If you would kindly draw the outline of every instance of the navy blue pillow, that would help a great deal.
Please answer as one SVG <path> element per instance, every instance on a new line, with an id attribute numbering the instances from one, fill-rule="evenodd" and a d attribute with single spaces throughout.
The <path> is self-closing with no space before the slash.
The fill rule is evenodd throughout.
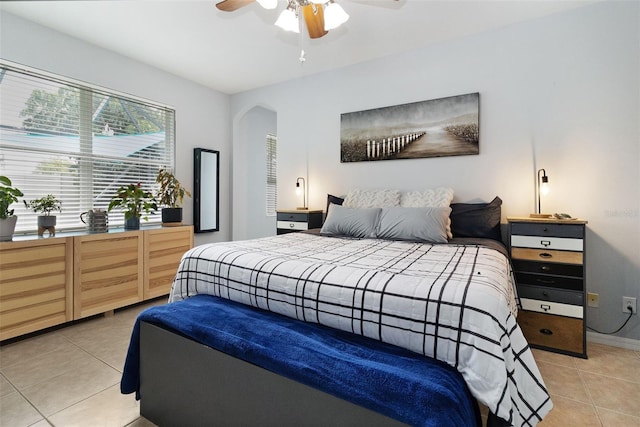
<path id="1" fill-rule="evenodd" d="M 490 203 L 452 203 L 450 206 L 452 210 L 450 217 L 451 219 L 451 229 L 454 237 L 467 237 L 486 238 L 501 241 L 501 228 L 500 224 L 501 218 L 501 209 L 502 201 L 499 197 L 495 197 Z"/>

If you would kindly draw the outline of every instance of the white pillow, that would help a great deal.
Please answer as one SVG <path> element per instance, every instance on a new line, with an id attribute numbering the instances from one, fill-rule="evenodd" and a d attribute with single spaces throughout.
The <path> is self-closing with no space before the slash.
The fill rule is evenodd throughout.
<path id="1" fill-rule="evenodd" d="M 385 239 L 419 241 L 423 242 L 444 243 L 448 242 L 446 229 L 451 211 L 451 207 L 418 208 L 396 207 L 388 207 L 382 209 L 378 223 L 377 237 Z"/>
<path id="2" fill-rule="evenodd" d="M 322 234 L 348 236 L 363 238 L 375 238 L 378 219 L 381 209 L 379 208 L 369 208 L 365 209 L 353 208 L 349 208 L 331 203 L 328 212 L 327 217 L 320 232 Z"/>
<path id="3" fill-rule="evenodd" d="M 453 189 L 444 187 L 438 187 L 438 188 L 415 191 L 402 192 L 400 200 L 400 206 L 407 207 L 448 207 L 452 202 L 454 195 Z"/>
<path id="4" fill-rule="evenodd" d="M 344 199 L 343 206 L 350 208 L 379 208 L 391 206 L 400 206 L 400 191 L 391 189 L 371 190 L 364 190 L 356 189 L 349 192 Z"/>

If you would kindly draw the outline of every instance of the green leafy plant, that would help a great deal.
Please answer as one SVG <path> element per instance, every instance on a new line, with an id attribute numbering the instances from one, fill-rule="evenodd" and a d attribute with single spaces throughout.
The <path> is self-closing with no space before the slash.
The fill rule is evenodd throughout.
<path id="1" fill-rule="evenodd" d="M 0 219 L 6 219 L 14 215 L 14 210 L 9 208 L 11 204 L 18 202 L 18 197 L 22 197 L 23 195 L 22 191 L 17 188 L 13 186 L 11 181 L 8 177 L 4 176 L 0 176 Z"/>
<path id="2" fill-rule="evenodd" d="M 156 182 L 160 185 L 160 189 L 157 191 L 156 196 L 160 205 L 173 208 L 180 207 L 185 196 L 191 197 L 190 192 L 184 188 L 172 172 L 166 169 L 160 169 L 156 178 Z"/>
<path id="3" fill-rule="evenodd" d="M 121 186 L 117 191 L 116 195 L 112 197 L 108 207 L 108 212 L 116 208 L 120 208 L 124 211 L 125 219 L 138 218 L 142 217 L 143 213 L 149 215 L 155 212 L 158 208 L 157 202 L 151 192 L 143 190 L 140 183 L 135 184 L 129 184 L 125 186 Z M 142 219 L 149 220 L 146 215 Z"/>
<path id="4" fill-rule="evenodd" d="M 51 212 L 55 210 L 61 212 L 61 203 L 54 195 L 48 194 L 47 196 L 27 202 L 26 200 L 24 201 L 25 207 L 32 210 L 36 213 L 41 212 L 46 216 L 50 216 Z"/>

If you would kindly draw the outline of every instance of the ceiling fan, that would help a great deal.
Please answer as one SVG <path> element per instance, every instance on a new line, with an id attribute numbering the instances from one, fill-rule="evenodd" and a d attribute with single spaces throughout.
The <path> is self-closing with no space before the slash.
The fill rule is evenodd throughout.
<path id="1" fill-rule="evenodd" d="M 304 18 L 304 22 L 310 37 L 313 39 L 322 37 L 327 34 L 329 30 L 336 28 L 348 20 L 349 16 L 334 0 L 288 0 L 287 8 L 280 15 L 275 24 L 284 30 L 299 33 L 300 29 L 299 17 L 300 13 Z M 216 6 L 220 11 L 231 12 L 257 1 L 260 5 L 266 9 L 273 9 L 277 7 L 277 0 L 224 0 L 217 3 Z"/>

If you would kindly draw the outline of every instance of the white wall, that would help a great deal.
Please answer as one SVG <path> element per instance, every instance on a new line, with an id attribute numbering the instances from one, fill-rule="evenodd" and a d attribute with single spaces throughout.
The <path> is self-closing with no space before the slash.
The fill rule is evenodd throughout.
<path id="1" fill-rule="evenodd" d="M 269 236 L 274 234 L 276 227 L 276 217 L 266 215 L 266 134 L 277 135 L 277 120 L 276 113 L 264 107 L 256 106 L 240 116 L 238 124 L 238 137 L 235 141 L 233 158 L 234 170 L 241 170 L 242 174 L 235 177 L 233 181 L 233 205 L 232 234 L 233 240 L 241 240 Z"/>
<path id="2" fill-rule="evenodd" d="M 4 59 L 141 97 L 172 106 L 176 109 L 176 176 L 188 189 L 193 190 L 193 148 L 198 147 L 219 150 L 221 155 L 220 182 L 220 232 L 196 234 L 196 245 L 208 242 L 229 240 L 231 235 L 230 212 L 231 136 L 231 120 L 229 112 L 229 96 L 143 64 L 131 59 L 65 35 L 3 11 L 0 20 L 0 54 Z M 192 224 L 193 215 L 192 200 L 186 199 L 184 205 L 183 219 L 185 223 Z"/>
<path id="3" fill-rule="evenodd" d="M 603 330 L 614 330 L 626 319 L 621 310 L 622 295 L 640 298 L 640 2 L 602 2 L 564 13 L 443 44 L 235 95 L 231 99 L 231 112 L 234 122 L 234 157 L 242 147 L 240 126 L 252 126 L 242 119 L 254 105 L 269 105 L 277 114 L 278 144 L 278 204 L 281 209 L 295 206 L 294 177 L 308 175 L 310 208 L 324 208 L 327 193 L 342 194 L 354 187 L 413 189 L 443 185 L 454 187 L 456 201 L 490 200 L 497 194 L 503 199 L 503 215 L 527 215 L 534 210 L 534 179 L 536 168 L 546 168 L 553 191 L 543 203 L 543 211 L 570 213 L 588 220 L 587 251 L 587 291 L 600 293 L 600 308 L 588 308 L 588 325 Z M 480 155 L 456 157 L 340 164 L 339 158 L 340 117 L 343 113 L 461 94 L 480 91 Z M 636 316 L 618 336 L 640 340 L 640 323 Z M 261 211 L 240 198 L 234 202 L 234 211 L 247 210 L 247 224 Z M 233 173 L 234 185 L 248 171 L 236 160 Z M 307 52 L 308 61 L 313 61 L 313 51 Z"/>

